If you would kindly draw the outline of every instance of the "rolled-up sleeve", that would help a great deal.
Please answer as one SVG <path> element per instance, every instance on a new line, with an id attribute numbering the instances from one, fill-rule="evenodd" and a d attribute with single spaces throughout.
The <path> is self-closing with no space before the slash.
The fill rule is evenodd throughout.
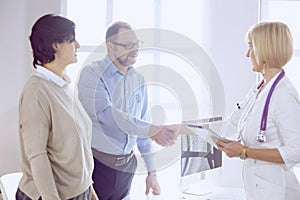
<path id="1" fill-rule="evenodd" d="M 255 100 L 256 93 L 256 89 L 257 85 L 256 84 L 252 86 L 247 94 L 243 100 L 243 101 L 238 103 L 237 107 L 229 116 L 228 115 L 224 121 L 223 126 L 221 132 L 221 136 L 226 138 L 229 139 L 235 140 L 239 137 L 238 126 L 239 123 L 244 112 L 245 113 L 249 109 L 249 105 Z"/>
<path id="2" fill-rule="evenodd" d="M 149 132 L 151 123 L 137 118 L 136 117 L 124 112 L 117 108 L 113 106 L 111 100 L 109 92 L 102 78 L 104 72 L 95 71 L 92 65 L 88 65 L 81 72 L 78 84 L 78 96 L 83 106 L 93 121 L 93 123 L 97 122 L 103 131 L 113 133 L 119 132 L 123 132 L 130 135 L 134 135 L 140 137 L 148 137 Z"/>
<path id="3" fill-rule="evenodd" d="M 221 133 L 220 135 L 225 138 L 235 140 L 239 135 L 237 125 L 241 115 L 241 111 L 237 109 L 233 111 L 229 116 L 225 118 L 222 128 Z"/>
<path id="4" fill-rule="evenodd" d="M 290 90 L 282 87 L 282 91 L 277 91 L 281 94 L 275 96 L 273 104 L 276 105 L 276 109 L 272 110 L 274 113 L 275 119 L 275 123 L 277 126 L 278 131 L 281 142 L 281 147 L 278 148 L 282 158 L 284 161 L 288 169 L 300 162 L 300 121 L 299 123 L 300 115 L 300 107 L 298 95 L 295 90 Z"/>
<path id="5" fill-rule="evenodd" d="M 148 171 L 149 172 L 156 170 L 155 157 L 155 155 L 153 143 L 151 139 L 149 138 L 137 138 L 137 146 L 141 154 L 142 158 L 143 158 Z"/>

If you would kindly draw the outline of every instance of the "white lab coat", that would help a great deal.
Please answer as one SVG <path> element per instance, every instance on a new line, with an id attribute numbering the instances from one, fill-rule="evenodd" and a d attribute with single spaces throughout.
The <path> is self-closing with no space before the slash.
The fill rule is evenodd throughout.
<path id="1" fill-rule="evenodd" d="M 258 96 L 257 84 L 251 88 L 244 101 L 240 103 L 240 109 L 237 108 L 226 120 L 223 127 L 222 133 L 224 137 L 235 138 L 239 134 L 242 140 L 245 145 L 251 148 L 264 149 L 277 148 L 286 164 L 281 164 L 250 159 L 245 159 L 243 170 L 243 179 L 247 200 L 300 200 L 300 188 L 299 183 L 293 171 L 293 166 L 300 162 L 300 104 L 297 92 L 287 77 L 285 76 L 280 80 L 273 93 L 270 101 L 267 121 L 266 136 L 267 141 L 263 143 L 257 142 L 256 136 L 260 129 L 262 115 L 266 99 L 271 86 L 279 74 L 277 74 L 265 87 Z"/>

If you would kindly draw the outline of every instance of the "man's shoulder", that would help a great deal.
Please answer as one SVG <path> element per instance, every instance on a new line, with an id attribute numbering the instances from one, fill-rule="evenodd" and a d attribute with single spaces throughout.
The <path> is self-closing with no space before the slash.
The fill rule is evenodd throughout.
<path id="1" fill-rule="evenodd" d="M 81 72 L 81 74 L 92 74 L 102 77 L 109 65 L 107 63 L 105 59 L 100 60 L 94 61 L 84 66 Z"/>
<path id="2" fill-rule="evenodd" d="M 131 71 L 129 76 L 133 77 L 135 80 L 140 81 L 145 81 L 145 77 L 144 76 L 141 72 L 137 70 L 133 67 L 129 70 Z"/>

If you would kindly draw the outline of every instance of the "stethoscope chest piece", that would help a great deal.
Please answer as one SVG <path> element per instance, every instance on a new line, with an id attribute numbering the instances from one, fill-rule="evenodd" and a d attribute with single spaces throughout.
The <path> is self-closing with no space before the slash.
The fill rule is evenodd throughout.
<path id="1" fill-rule="evenodd" d="M 261 131 L 257 134 L 256 139 L 257 141 L 261 143 L 266 142 L 266 140 L 265 131 Z"/>

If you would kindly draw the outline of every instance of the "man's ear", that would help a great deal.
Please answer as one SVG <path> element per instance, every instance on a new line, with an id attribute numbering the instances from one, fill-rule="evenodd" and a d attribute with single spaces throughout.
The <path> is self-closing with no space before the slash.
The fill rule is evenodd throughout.
<path id="1" fill-rule="evenodd" d="M 106 45 L 108 50 L 111 51 L 114 49 L 114 46 L 112 42 L 108 41 L 107 40 Z"/>

